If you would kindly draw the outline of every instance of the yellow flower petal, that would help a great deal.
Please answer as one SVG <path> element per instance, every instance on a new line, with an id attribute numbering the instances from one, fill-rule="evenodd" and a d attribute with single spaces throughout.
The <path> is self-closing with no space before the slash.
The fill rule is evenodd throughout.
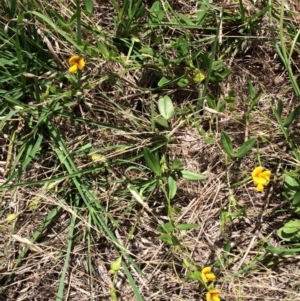
<path id="1" fill-rule="evenodd" d="M 220 298 L 217 296 L 221 294 L 221 291 L 216 289 L 212 289 L 211 291 L 210 289 L 208 293 L 207 291 L 206 297 L 206 301 L 220 301 Z"/>
<path id="2" fill-rule="evenodd" d="M 212 272 L 211 274 L 211 267 L 204 267 L 201 272 L 201 277 L 204 283 L 207 283 L 209 281 L 213 281 L 217 278 L 216 277 Z"/>
<path id="3" fill-rule="evenodd" d="M 271 171 L 267 170 L 263 172 L 259 175 L 262 177 L 266 179 L 267 180 L 269 180 L 271 175 Z"/>
<path id="4" fill-rule="evenodd" d="M 69 68 L 69 72 L 72 73 L 77 73 L 78 68 L 77 65 L 78 64 L 75 64 Z"/>
<path id="5" fill-rule="evenodd" d="M 258 192 L 262 192 L 264 190 L 264 186 L 262 184 L 258 184 L 257 186 L 257 190 Z"/>
<path id="6" fill-rule="evenodd" d="M 212 296 L 211 296 L 210 292 L 207 292 L 206 297 L 206 301 L 211 301 L 212 300 Z"/>
<path id="7" fill-rule="evenodd" d="M 201 272 L 205 274 L 208 273 L 212 272 L 211 271 L 211 267 L 204 267 Z"/>
<path id="8" fill-rule="evenodd" d="M 83 58 L 80 58 L 77 63 L 78 69 L 83 70 L 84 66 L 85 66 L 85 62 Z"/>
<path id="9" fill-rule="evenodd" d="M 216 277 L 213 273 L 208 273 L 205 275 L 208 280 L 213 281 L 217 278 Z"/>
<path id="10" fill-rule="evenodd" d="M 252 172 L 252 176 L 253 178 L 259 176 L 260 172 L 261 173 L 263 169 L 260 165 L 259 167 L 256 167 Z"/>
<path id="11" fill-rule="evenodd" d="M 258 177 L 254 177 L 253 180 L 254 184 L 256 185 L 260 184 L 264 185 L 268 185 L 267 184 L 268 181 L 264 178 Z"/>
<path id="12" fill-rule="evenodd" d="M 69 60 L 69 64 L 72 65 L 77 64 L 77 62 L 82 58 L 80 56 L 76 55 L 72 56 Z"/>

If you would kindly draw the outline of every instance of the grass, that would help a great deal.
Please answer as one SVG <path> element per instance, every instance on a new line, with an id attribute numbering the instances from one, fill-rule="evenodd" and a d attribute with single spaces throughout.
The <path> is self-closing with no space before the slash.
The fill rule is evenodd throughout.
<path id="1" fill-rule="evenodd" d="M 0 5 L 0 118 L 1 226 L 0 297 L 7 300 L 204 300 L 207 292 L 221 291 L 221 300 L 299 300 L 299 271 L 295 263 L 300 253 L 299 210 L 300 197 L 298 120 L 299 102 L 299 5 L 292 1 L 265 1 L 254 4 L 249 1 L 233 1 L 225 5 L 218 2 L 134 1 L 54 1 L 50 6 L 44 1 L 6 1 Z M 264 182 L 264 192 L 258 192 L 252 181 L 251 173 L 259 165 L 272 172 L 270 183 Z M 82 56 L 86 66 L 74 74 L 69 72 L 68 59 L 74 55 Z M 200 272 L 209 265 L 217 280 L 204 282 Z"/>

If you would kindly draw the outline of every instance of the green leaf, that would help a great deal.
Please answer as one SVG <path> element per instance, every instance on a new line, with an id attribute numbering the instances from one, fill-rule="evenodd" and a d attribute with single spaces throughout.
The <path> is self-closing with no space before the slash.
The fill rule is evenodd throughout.
<path id="1" fill-rule="evenodd" d="M 181 230 L 188 230 L 198 228 L 201 226 L 198 224 L 178 224 L 176 227 L 176 229 Z"/>
<path id="2" fill-rule="evenodd" d="M 283 110 L 283 103 L 281 99 L 278 101 L 278 104 L 276 110 L 279 117 L 281 117 Z"/>
<path id="3" fill-rule="evenodd" d="M 208 9 L 209 5 L 208 7 L 207 3 L 203 2 L 202 1 L 200 9 L 198 9 L 198 13 L 196 19 L 198 24 L 200 24 L 204 21 L 207 14 Z"/>
<path id="4" fill-rule="evenodd" d="M 168 234 L 163 234 L 158 237 L 158 238 L 164 242 L 168 244 L 173 245 L 172 237 Z"/>
<path id="5" fill-rule="evenodd" d="M 157 231 L 159 231 L 161 233 L 170 233 L 174 231 L 174 227 L 172 223 L 170 222 L 168 222 L 160 226 L 158 226 Z"/>
<path id="6" fill-rule="evenodd" d="M 277 235 L 282 239 L 289 242 L 292 241 L 299 241 L 300 239 L 299 232 L 291 233 L 286 233 L 283 231 L 284 229 L 283 227 L 281 228 L 277 231 Z"/>
<path id="7" fill-rule="evenodd" d="M 227 133 L 222 131 L 221 136 L 221 141 L 224 149 L 227 154 L 231 156 L 234 156 L 233 148 L 231 140 Z"/>
<path id="8" fill-rule="evenodd" d="M 248 140 L 239 148 L 239 150 L 234 155 L 234 157 L 241 158 L 242 158 L 251 150 L 253 146 L 256 142 L 256 138 L 252 138 Z"/>
<path id="9" fill-rule="evenodd" d="M 300 185 L 299 180 L 295 178 L 288 175 L 285 175 L 284 183 L 285 189 L 290 190 L 294 190 L 294 191 L 299 189 Z"/>
<path id="10" fill-rule="evenodd" d="M 152 153 L 149 149 L 145 147 L 143 151 L 144 157 L 146 161 L 148 167 L 154 172 L 156 176 L 160 176 L 162 175 L 162 171 L 161 168 L 160 163 L 156 156 L 152 154 Z"/>
<path id="11" fill-rule="evenodd" d="M 158 108 L 161 115 L 167 120 L 171 119 L 174 116 L 175 112 L 175 110 L 172 101 L 169 96 L 164 96 L 158 100 Z"/>
<path id="12" fill-rule="evenodd" d="M 287 234 L 295 233 L 299 231 L 300 229 L 300 220 L 292 220 L 288 222 L 282 227 L 282 231 Z"/>
<path id="13" fill-rule="evenodd" d="M 113 274 L 114 274 L 120 270 L 121 265 L 122 261 L 122 257 L 119 257 L 116 261 L 112 262 L 110 266 L 110 273 Z"/>
<path id="14" fill-rule="evenodd" d="M 195 23 L 192 22 L 191 19 L 187 18 L 186 15 L 182 14 L 178 14 L 178 16 L 182 21 L 186 23 L 186 25 L 193 26 L 195 26 Z"/>
<path id="15" fill-rule="evenodd" d="M 176 236 L 172 235 L 172 245 L 175 246 L 179 246 L 180 244 L 180 243 Z"/>
<path id="16" fill-rule="evenodd" d="M 163 87 L 171 83 L 172 83 L 173 79 L 170 77 L 162 77 L 158 83 L 157 82 L 158 87 Z"/>
<path id="17" fill-rule="evenodd" d="M 183 170 L 180 172 L 182 177 L 183 178 L 187 180 L 202 180 L 206 179 L 206 176 L 202 174 L 197 173 L 185 170 Z"/>
<path id="18" fill-rule="evenodd" d="M 149 25 L 153 25 L 160 24 L 162 20 L 164 17 L 165 13 L 160 2 L 161 1 L 155 1 L 152 5 L 149 12 L 148 19 Z"/>
<path id="19" fill-rule="evenodd" d="M 99 48 L 104 57 L 104 58 L 109 59 L 110 57 L 110 53 L 105 44 L 99 41 L 97 41 L 97 45 Z"/>
<path id="20" fill-rule="evenodd" d="M 183 259 L 183 266 L 184 268 L 188 268 L 190 265 L 189 261 L 184 258 Z"/>
<path id="21" fill-rule="evenodd" d="M 250 97 L 252 100 L 255 99 L 257 93 L 256 90 L 255 90 L 253 85 L 251 81 L 249 81 L 249 84 L 248 89 Z"/>
<path id="22" fill-rule="evenodd" d="M 154 119 L 156 123 L 165 128 L 168 129 L 169 127 L 168 121 L 163 117 L 159 115 L 157 115 Z"/>
<path id="23" fill-rule="evenodd" d="M 93 0 L 84 0 L 85 7 L 87 12 L 89 13 L 87 14 L 92 14 L 93 10 Z"/>
<path id="24" fill-rule="evenodd" d="M 193 281 L 201 279 L 201 275 L 200 271 L 188 271 L 186 275 L 186 280 L 191 280 Z"/>
<path id="25" fill-rule="evenodd" d="M 299 190 L 297 191 L 296 192 L 293 198 L 292 203 L 293 206 L 299 206 L 300 202 L 300 192 Z"/>
<path id="26" fill-rule="evenodd" d="M 271 253 L 273 254 L 277 254 L 278 256 L 282 256 L 295 255 L 299 253 L 300 253 L 300 248 L 292 248 L 276 247 L 272 247 L 270 246 L 266 248 L 266 251 Z"/>
<path id="27" fill-rule="evenodd" d="M 154 52 L 152 48 L 148 47 L 143 47 L 140 49 L 140 53 L 145 54 L 152 57 L 154 56 Z"/>
<path id="28" fill-rule="evenodd" d="M 177 158 L 175 158 L 172 163 L 171 169 L 172 168 L 174 170 L 181 170 L 183 166 L 183 164 L 181 160 Z"/>
<path id="29" fill-rule="evenodd" d="M 176 179 L 173 178 L 175 177 L 169 176 L 168 179 L 169 194 L 169 198 L 170 200 L 174 198 L 176 194 L 177 190 L 177 184 Z"/>
<path id="30" fill-rule="evenodd" d="M 298 106 L 293 110 L 295 111 L 291 112 L 283 123 L 283 126 L 287 127 L 288 126 L 292 123 L 297 116 L 299 116 L 300 112 L 300 106 Z"/>
<path id="31" fill-rule="evenodd" d="M 182 77 L 182 79 L 181 77 L 177 83 L 178 86 L 182 88 L 187 86 L 190 82 L 188 78 L 186 77 Z"/>

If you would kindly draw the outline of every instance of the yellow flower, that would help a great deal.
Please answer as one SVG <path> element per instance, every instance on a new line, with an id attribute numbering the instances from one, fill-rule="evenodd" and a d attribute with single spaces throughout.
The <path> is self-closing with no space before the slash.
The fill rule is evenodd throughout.
<path id="1" fill-rule="evenodd" d="M 220 301 L 220 299 L 218 295 L 222 294 L 221 293 L 221 291 L 216 289 L 211 289 L 211 291 L 210 289 L 208 293 L 207 291 L 206 297 L 206 301 Z"/>
<path id="2" fill-rule="evenodd" d="M 259 166 L 260 167 L 256 167 L 252 172 L 252 177 L 254 184 L 259 192 L 261 192 L 264 190 L 264 186 L 268 185 L 270 181 L 271 171 L 267 170 L 263 171 L 263 167 Z"/>
<path id="3" fill-rule="evenodd" d="M 201 272 L 201 277 L 203 281 L 203 282 L 207 283 L 209 281 L 213 281 L 217 278 L 216 277 L 212 272 L 211 274 L 211 267 L 204 267 Z"/>
<path id="4" fill-rule="evenodd" d="M 83 58 L 83 57 L 77 55 L 73 55 L 69 60 L 69 66 L 70 64 L 69 72 L 74 73 L 74 74 L 77 73 L 78 69 L 82 71 L 85 65 L 85 62 Z"/>

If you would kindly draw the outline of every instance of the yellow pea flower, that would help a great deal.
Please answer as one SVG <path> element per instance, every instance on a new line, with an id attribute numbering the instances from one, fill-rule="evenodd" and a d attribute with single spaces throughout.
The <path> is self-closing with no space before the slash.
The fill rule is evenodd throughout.
<path id="1" fill-rule="evenodd" d="M 69 60 L 69 66 L 70 64 L 69 72 L 74 73 L 74 74 L 77 73 L 78 69 L 82 71 L 85 65 L 85 62 L 83 58 L 83 57 L 77 55 L 73 55 Z"/>
<path id="2" fill-rule="evenodd" d="M 219 295 L 221 294 L 221 291 L 216 289 L 212 289 L 208 291 L 206 295 L 206 301 L 220 301 Z"/>
<path id="3" fill-rule="evenodd" d="M 216 277 L 211 271 L 211 267 L 204 267 L 201 272 L 201 277 L 203 281 L 203 282 L 207 283 L 209 281 L 213 281 L 217 278 Z"/>
<path id="4" fill-rule="evenodd" d="M 261 192 L 263 191 L 265 186 L 269 184 L 270 181 L 271 171 L 267 170 L 263 171 L 263 167 L 259 166 L 260 167 L 256 167 L 252 172 L 252 177 L 254 184 L 256 187 L 257 191 Z"/>

